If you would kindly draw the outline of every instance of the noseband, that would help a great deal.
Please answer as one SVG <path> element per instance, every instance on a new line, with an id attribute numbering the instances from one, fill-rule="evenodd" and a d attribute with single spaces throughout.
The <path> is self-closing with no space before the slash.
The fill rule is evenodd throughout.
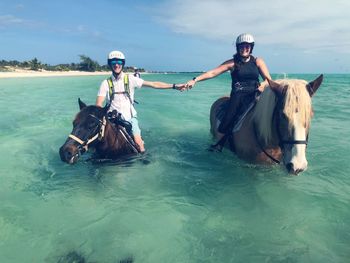
<path id="1" fill-rule="evenodd" d="M 79 143 L 78 149 L 80 153 L 83 153 L 87 151 L 88 149 L 89 144 L 90 144 L 96 140 L 96 139 L 101 140 L 103 139 L 105 132 L 106 121 L 106 117 L 104 116 L 102 120 L 91 114 L 89 115 L 99 121 L 99 123 L 97 127 L 99 128 L 99 131 L 94 135 L 86 140 L 85 141 L 76 136 L 72 134 L 71 133 L 68 137 Z"/>
<path id="2" fill-rule="evenodd" d="M 288 144 L 292 145 L 299 144 L 303 144 L 307 145 L 308 143 L 308 132 L 305 140 L 283 140 L 280 131 L 279 127 L 280 123 L 280 120 L 278 116 L 277 116 L 276 120 L 277 124 L 277 133 L 279 141 L 279 145 L 281 149 L 283 145 Z M 273 114 L 276 116 L 276 112 Z M 276 109 L 279 107 L 276 107 L 275 110 L 276 111 Z"/>
<path id="3" fill-rule="evenodd" d="M 307 134 L 306 140 L 280 140 L 280 145 L 289 144 L 295 145 L 296 144 L 303 144 L 307 145 L 308 143 L 308 136 Z"/>

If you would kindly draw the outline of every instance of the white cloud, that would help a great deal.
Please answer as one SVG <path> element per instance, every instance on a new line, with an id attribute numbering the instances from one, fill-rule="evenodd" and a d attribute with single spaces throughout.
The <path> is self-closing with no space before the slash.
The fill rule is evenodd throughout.
<path id="1" fill-rule="evenodd" d="M 3 15 L 1 16 L 0 17 L 0 27 L 3 27 L 16 24 L 22 24 L 24 22 L 23 19 L 15 17 L 16 16 L 10 15 Z"/>
<path id="2" fill-rule="evenodd" d="M 36 20 L 27 20 L 11 15 L 0 15 L 0 29 L 7 29 L 15 27 L 13 26 L 18 26 L 28 30 L 55 32 L 71 35 L 77 35 L 84 36 L 90 38 L 100 39 L 102 34 L 97 30 L 91 29 L 91 27 L 83 25 L 75 25 L 67 27 L 58 26 L 54 26 L 45 22 L 40 21 Z"/>
<path id="3" fill-rule="evenodd" d="M 233 41 L 238 34 L 244 32 L 249 32 L 253 34 L 259 44 L 274 45 L 297 48 L 305 51 L 312 50 L 337 50 L 338 48 L 350 50 L 350 17 L 347 12 L 350 8 L 350 1 L 344 0 L 326 0 L 322 1 L 316 0 L 288 0 L 282 1 L 268 0 L 264 1 L 254 0 L 237 1 L 229 0 L 167 0 L 153 11 L 156 19 L 170 28 L 174 32 L 223 41 Z"/>
<path id="4" fill-rule="evenodd" d="M 26 19 L 16 16 L 9 14 L 5 15 L 0 15 L 0 29 L 11 29 L 17 27 L 28 29 L 39 29 L 43 27 L 44 25 L 43 23 L 35 20 Z"/>

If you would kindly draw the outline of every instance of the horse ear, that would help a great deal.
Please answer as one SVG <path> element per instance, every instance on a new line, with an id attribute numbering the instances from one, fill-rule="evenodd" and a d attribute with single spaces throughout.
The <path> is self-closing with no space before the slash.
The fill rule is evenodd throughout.
<path id="1" fill-rule="evenodd" d="M 79 99 L 81 98 L 78 98 L 78 101 L 80 109 L 81 110 L 87 106 L 84 102 Z"/>
<path id="2" fill-rule="evenodd" d="M 311 98 L 320 86 L 323 80 L 323 74 L 320 75 L 320 76 L 315 79 L 315 80 L 308 83 L 307 86 L 306 86 L 309 93 L 309 94 Z"/>
<path id="3" fill-rule="evenodd" d="M 280 95 L 281 94 L 283 93 L 283 87 L 279 84 L 271 79 L 267 79 L 268 82 L 271 89 L 275 92 Z"/>

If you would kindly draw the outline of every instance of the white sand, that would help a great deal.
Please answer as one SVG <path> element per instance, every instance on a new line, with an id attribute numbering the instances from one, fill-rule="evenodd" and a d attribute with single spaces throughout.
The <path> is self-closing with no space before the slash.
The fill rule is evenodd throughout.
<path id="1" fill-rule="evenodd" d="M 71 71 L 36 71 L 20 69 L 14 69 L 16 70 L 5 72 L 0 72 L 0 78 L 13 78 L 34 77 L 47 77 L 68 76 L 85 76 L 104 75 L 109 75 L 112 73 L 110 72 L 91 72 Z"/>

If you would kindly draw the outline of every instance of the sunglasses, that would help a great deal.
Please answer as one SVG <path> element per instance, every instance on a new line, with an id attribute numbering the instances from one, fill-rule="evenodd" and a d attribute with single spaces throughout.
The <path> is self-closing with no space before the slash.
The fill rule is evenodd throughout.
<path id="1" fill-rule="evenodd" d="M 250 49 L 251 47 L 251 45 L 249 44 L 242 44 L 238 46 L 240 50 L 241 49 Z"/>
<path id="2" fill-rule="evenodd" d="M 110 65 L 113 66 L 118 65 L 116 64 L 120 65 L 123 65 L 124 63 L 124 61 L 122 60 L 115 60 L 117 59 L 110 61 Z"/>

